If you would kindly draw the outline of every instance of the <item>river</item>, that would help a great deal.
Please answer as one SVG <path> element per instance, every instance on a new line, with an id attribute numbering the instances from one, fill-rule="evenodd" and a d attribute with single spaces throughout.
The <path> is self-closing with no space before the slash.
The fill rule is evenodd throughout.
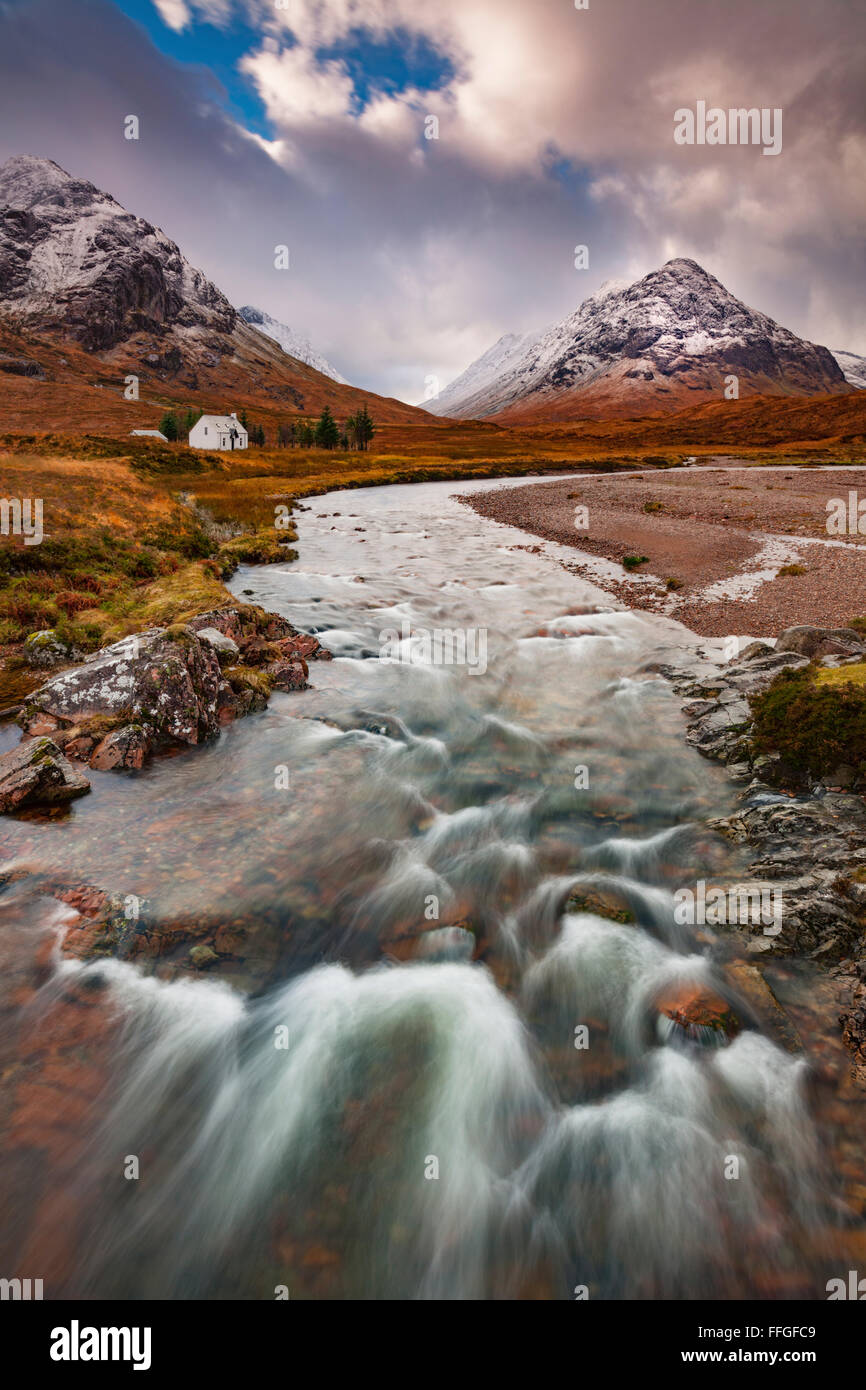
<path id="1" fill-rule="evenodd" d="M 340 492 L 313 499 L 299 516 L 298 562 L 238 572 L 233 591 L 316 633 L 336 659 L 311 665 L 311 690 L 272 697 L 268 710 L 229 726 L 214 745 L 154 760 L 139 774 L 92 773 L 93 792 L 63 812 L 5 820 L 0 831 L 2 862 L 14 871 L 0 899 L 2 1195 L 8 1212 L 0 1273 L 46 1278 L 46 1297 L 201 1298 L 821 1298 L 829 1274 L 844 1274 L 840 1231 L 854 1219 L 840 1201 L 836 1141 L 842 1080 L 816 1099 L 809 1053 L 784 1050 L 730 997 L 745 1027 L 724 1045 L 665 1022 L 658 1000 L 691 985 L 731 994 L 723 973 L 735 950 L 724 936 L 674 923 L 673 889 L 724 870 L 730 853 L 705 822 L 734 808 L 725 773 L 685 745 L 682 715 L 659 664 L 699 667 L 709 645 L 666 618 L 617 608 L 606 594 L 562 568 L 563 549 L 479 517 L 455 495 L 479 485 L 446 483 Z M 155 960 L 69 959 L 59 949 L 71 912 L 20 871 L 33 868 L 86 880 L 135 904 L 161 943 Z M 219 961 L 197 973 L 178 968 L 192 940 L 215 945 Z M 791 975 L 792 1001 L 819 988 Z M 626 908 L 597 916 L 599 900 Z"/>

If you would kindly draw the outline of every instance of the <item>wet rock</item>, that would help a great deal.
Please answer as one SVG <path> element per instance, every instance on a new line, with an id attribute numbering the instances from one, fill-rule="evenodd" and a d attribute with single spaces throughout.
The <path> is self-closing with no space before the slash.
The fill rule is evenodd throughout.
<path id="1" fill-rule="evenodd" d="M 757 927 L 756 949 L 774 954 L 806 953 L 829 962 L 840 960 L 855 950 L 866 929 L 866 884 L 857 880 L 866 860 L 866 805 L 860 797 L 828 792 L 822 799 L 778 797 L 769 792 L 756 793 L 750 787 L 745 802 L 733 816 L 711 822 L 711 827 L 750 853 L 746 879 L 771 885 L 781 903 L 780 933 L 769 937 Z"/>
<path id="2" fill-rule="evenodd" d="M 675 1041 L 680 1038 L 706 1045 L 721 1045 L 731 1040 L 742 1030 L 729 1002 L 705 984 L 693 982 L 677 982 L 655 998 L 655 1007 L 660 1017 L 659 1036 L 665 1041 Z"/>
<path id="3" fill-rule="evenodd" d="M 572 914 L 587 913 L 623 924 L 634 923 L 635 917 L 626 895 L 618 892 L 612 886 L 589 888 L 585 890 L 581 888 L 571 893 L 566 904 L 566 911 Z"/>
<path id="4" fill-rule="evenodd" d="M 209 946 L 205 944 L 199 944 L 190 948 L 189 953 L 190 960 L 197 969 L 202 969 L 211 964 L 219 960 L 218 954 Z"/>
<path id="5" fill-rule="evenodd" d="M 39 737 L 25 741 L 16 748 L 0 757 L 0 813 L 8 813 L 36 805 L 62 803 L 82 795 L 90 790 L 90 783 L 84 775 L 76 771 L 57 746 L 48 737 Z"/>
<path id="6" fill-rule="evenodd" d="M 746 962 L 738 962 L 724 966 L 724 973 L 734 990 L 745 1002 L 757 1022 L 772 1039 L 787 1052 L 798 1053 L 804 1049 L 795 1025 L 780 1004 L 758 968 Z"/>
<path id="7" fill-rule="evenodd" d="M 295 636 L 282 639 L 278 644 L 283 654 L 288 657 L 298 656 L 305 661 L 320 660 L 332 661 L 332 653 L 323 647 L 313 634 L 299 633 Z"/>
<path id="8" fill-rule="evenodd" d="M 235 713 L 240 716 L 266 709 L 272 685 L 270 675 L 245 666 L 236 666 L 225 669 L 224 674 L 233 696 Z"/>
<path id="9" fill-rule="evenodd" d="M 743 864 L 737 883 L 771 888 L 780 907 L 778 933 L 766 934 L 761 924 L 729 926 L 727 930 L 744 934 L 746 950 L 753 955 L 805 954 L 835 972 L 852 959 L 866 958 L 866 802 L 843 789 L 856 785 L 856 770 L 844 767 L 826 771 L 819 782 L 795 796 L 774 788 L 802 787 L 802 777 L 776 753 L 754 753 L 748 696 L 764 689 L 780 669 L 804 667 L 812 658 L 831 664 L 863 657 L 864 638 L 853 630 L 800 626 L 783 633 L 774 651 L 763 650 L 766 644 L 754 644 L 716 673 L 688 683 L 673 670 L 670 676 L 679 695 L 686 697 L 687 739 L 705 756 L 727 762 L 729 775 L 744 787 L 735 814 L 711 822 L 709 826 L 742 850 Z M 784 1047 L 794 1047 L 796 1032 L 788 1019 L 780 1020 L 771 993 L 755 971 L 735 981 L 760 1024 Z M 840 1018 L 844 1041 L 853 1058 L 855 1071 L 866 1083 L 866 983 Z"/>
<path id="10" fill-rule="evenodd" d="M 285 691 L 308 689 L 308 668 L 306 662 L 300 658 L 292 660 L 280 660 L 270 664 L 266 669 L 273 688 Z"/>
<path id="11" fill-rule="evenodd" d="M 825 779 L 827 786 L 847 789 L 853 787 L 859 778 L 858 770 L 850 765 L 843 764 L 827 774 Z"/>
<path id="12" fill-rule="evenodd" d="M 217 652 L 188 627 L 179 625 L 166 629 L 152 629 L 99 651 L 79 666 L 57 676 L 30 695 L 18 720 L 32 733 L 45 716 L 69 727 L 93 716 L 123 716 L 152 730 L 155 744 L 196 744 L 215 736 L 219 728 L 217 696 L 221 678 Z"/>
<path id="13" fill-rule="evenodd" d="M 446 926 L 420 934 L 417 942 L 414 957 L 431 962 L 452 960 L 457 961 L 471 961 L 476 948 L 476 941 L 472 932 L 461 926 Z"/>
<path id="14" fill-rule="evenodd" d="M 153 730 L 146 726 L 137 724 L 129 724 L 111 732 L 97 744 L 88 763 L 93 770 L 107 771 L 115 768 L 126 769 L 140 769 L 153 742 Z"/>
<path id="15" fill-rule="evenodd" d="M 831 629 L 808 625 L 798 625 L 785 630 L 778 639 L 776 646 L 776 652 L 794 652 L 811 659 L 835 655 L 847 656 L 862 653 L 866 648 L 862 635 L 853 629 Z"/>

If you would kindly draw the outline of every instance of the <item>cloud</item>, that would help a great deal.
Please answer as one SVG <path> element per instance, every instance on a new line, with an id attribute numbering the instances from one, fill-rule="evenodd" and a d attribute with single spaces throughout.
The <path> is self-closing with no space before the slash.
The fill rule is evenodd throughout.
<path id="1" fill-rule="evenodd" d="M 284 131 L 301 134 L 306 128 L 350 116 L 354 90 L 353 83 L 343 64 L 335 61 L 317 62 L 313 54 L 301 47 L 279 48 L 269 39 L 260 52 L 244 57 L 239 64 L 241 70 L 252 78 L 263 101 L 272 124 Z"/>
<path id="2" fill-rule="evenodd" d="M 154 0 L 155 6 L 161 17 L 167 26 L 179 33 L 189 26 L 192 21 L 192 14 L 185 0 Z"/>
<path id="3" fill-rule="evenodd" d="M 863 311 L 866 132 L 863 83 L 866 18 L 841 0 L 732 0 L 720 7 L 679 0 L 609 0 L 579 12 L 562 0 L 293 0 L 159 0 L 162 17 L 185 35 L 190 64 L 168 60 L 107 0 L 95 0 L 71 17 L 63 0 L 7 3 L 0 55 L 6 113 L 0 149 L 48 154 L 163 227 L 237 303 L 252 302 L 308 334 L 350 380 L 419 401 L 429 374 L 445 383 L 504 331 L 524 331 L 563 317 L 606 278 L 641 275 L 674 255 L 693 256 L 748 302 L 819 342 L 866 353 L 866 316 Z M 776 160 L 750 148 L 679 147 L 673 141 L 674 111 L 699 99 L 723 106 L 784 107 L 784 147 Z M 234 63 L 264 104 L 271 137 L 252 136 L 230 115 L 219 80 L 196 59 L 202 19 L 245 36 Z M 408 79 L 389 80 L 388 57 L 401 45 L 435 54 L 428 86 L 407 61 Z M 120 120 L 132 110 L 141 116 L 142 140 L 135 148 L 119 139 Z M 285 242 L 292 248 L 292 271 L 281 276 L 273 271 L 273 246 Z M 576 244 L 590 247 L 590 271 L 573 268 Z M 425 139 L 427 117 L 438 118 L 438 139 Z M 366 88 L 357 82 L 357 63 L 366 64 Z"/>

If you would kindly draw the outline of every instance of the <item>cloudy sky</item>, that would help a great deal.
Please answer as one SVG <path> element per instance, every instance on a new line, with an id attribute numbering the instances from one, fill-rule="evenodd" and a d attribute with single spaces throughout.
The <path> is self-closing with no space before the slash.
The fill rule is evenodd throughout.
<path id="1" fill-rule="evenodd" d="M 607 278 L 636 278 L 674 256 L 693 256 L 744 300 L 820 344 L 866 353 L 866 5 L 854 0 L 592 0 L 583 10 L 566 0 L 0 0 L 0 161 L 15 152 L 48 156 L 164 229 L 237 305 L 253 303 L 306 334 L 352 382 L 414 402 L 422 399 L 429 376 L 445 384 L 505 331 L 524 331 L 561 319 Z M 754 147 L 680 146 L 673 139 L 675 110 L 702 100 L 710 106 L 783 108 L 783 150 L 771 159 Z M 290 270 L 274 269 L 274 246 L 290 247 Z M 124 140 L 124 117 L 139 116 L 140 140 Z M 574 269 L 574 246 L 589 247 L 589 269 Z"/>

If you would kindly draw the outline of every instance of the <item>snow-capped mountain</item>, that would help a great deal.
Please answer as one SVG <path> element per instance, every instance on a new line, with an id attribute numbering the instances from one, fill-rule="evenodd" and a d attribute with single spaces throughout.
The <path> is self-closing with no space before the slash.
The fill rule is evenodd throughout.
<path id="1" fill-rule="evenodd" d="M 807 395 L 850 391 L 845 375 L 828 349 L 804 341 L 763 314 L 747 307 L 693 260 L 675 259 L 631 285 L 609 281 L 566 319 L 547 330 L 518 355 L 507 355 L 503 369 L 491 380 L 481 359 L 462 375 L 471 384 L 477 367 L 486 379 L 473 392 L 457 394 L 455 382 L 441 394 L 438 413 L 476 418 L 496 415 L 504 420 L 564 419 L 604 415 L 639 415 L 674 410 L 705 400 L 723 400 L 726 378 L 736 375 L 740 397 L 751 394 Z M 442 411 L 442 399 L 453 390 L 456 401 Z"/>
<path id="2" fill-rule="evenodd" d="M 113 198 L 86 181 L 73 178 L 50 159 L 16 155 L 0 167 L 0 296 L 5 312 L 21 325 L 60 330 L 91 350 L 108 349 L 131 333 L 173 326 L 231 332 L 236 323 L 236 312 L 224 295 L 184 258 L 176 244 L 151 224 L 125 210 Z"/>
<path id="3" fill-rule="evenodd" d="M 276 342 L 286 354 L 306 363 L 325 375 L 342 384 L 348 384 L 345 379 L 330 362 L 313 348 L 309 341 L 294 332 L 290 327 L 251 305 L 247 305 L 240 308 L 238 312 L 242 320 Z"/>
<path id="4" fill-rule="evenodd" d="M 0 166 L 0 334 L 8 333 L 19 358 L 34 341 L 70 347 L 51 369 L 91 384 L 95 369 L 81 358 L 96 355 L 116 381 L 131 371 L 144 383 L 156 380 L 193 392 L 207 392 L 221 401 L 260 401 L 296 412 L 318 413 L 326 403 L 337 416 L 355 412 L 364 403 L 378 420 L 412 420 L 428 418 L 417 408 L 350 387 L 325 360 L 295 341 L 287 349 L 244 320 L 221 291 L 185 258 L 177 245 L 158 228 L 123 208 L 113 197 L 46 158 L 16 155 Z"/>
<path id="5" fill-rule="evenodd" d="M 839 350 L 834 350 L 833 355 L 837 363 L 843 372 L 849 384 L 857 389 L 866 389 L 866 358 L 850 352 Z"/>
<path id="6" fill-rule="evenodd" d="M 426 408 L 435 414 L 447 416 L 466 415 L 465 405 L 494 384 L 497 380 L 508 372 L 542 336 L 544 329 L 533 332 L 503 335 L 497 342 L 439 393 L 438 397 L 424 403 Z"/>

